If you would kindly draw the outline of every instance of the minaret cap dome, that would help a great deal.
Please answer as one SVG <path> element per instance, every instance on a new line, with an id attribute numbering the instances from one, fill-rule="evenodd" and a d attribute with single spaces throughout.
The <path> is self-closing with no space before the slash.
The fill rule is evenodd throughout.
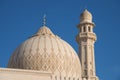
<path id="1" fill-rule="evenodd" d="M 92 15 L 86 8 L 80 16 L 80 21 L 81 23 L 90 22 L 91 24 L 92 20 Z"/>

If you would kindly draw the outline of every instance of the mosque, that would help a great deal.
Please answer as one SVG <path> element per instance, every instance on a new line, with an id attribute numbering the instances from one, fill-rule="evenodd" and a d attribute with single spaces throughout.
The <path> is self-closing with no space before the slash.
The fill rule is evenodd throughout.
<path id="1" fill-rule="evenodd" d="M 38 31 L 38 32 L 30 37 L 20 45 L 17 48 L 11 56 L 9 61 L 8 64 L 7 68 L 0 68 L 0 80 L 99 80 L 97 76 L 96 75 L 95 67 L 94 44 L 96 40 L 96 35 L 93 31 L 93 29 L 95 25 L 93 21 L 92 20 L 92 15 L 87 9 L 83 11 L 80 16 L 80 22 L 77 27 L 78 27 L 79 31 L 76 37 L 76 40 L 79 46 L 79 52 L 77 56 L 77 54 L 73 48 L 65 41 L 60 38 L 60 37 L 56 35 L 46 26 L 44 17 L 44 24 Z"/>

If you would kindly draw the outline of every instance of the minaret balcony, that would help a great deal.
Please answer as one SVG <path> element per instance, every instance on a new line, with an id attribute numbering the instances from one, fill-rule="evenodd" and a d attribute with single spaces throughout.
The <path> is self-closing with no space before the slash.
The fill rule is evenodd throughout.
<path id="1" fill-rule="evenodd" d="M 95 42 L 97 38 L 96 39 L 96 34 L 94 33 L 89 33 L 91 32 L 87 33 L 79 33 L 78 36 L 79 40 L 84 39 L 93 39 Z"/>

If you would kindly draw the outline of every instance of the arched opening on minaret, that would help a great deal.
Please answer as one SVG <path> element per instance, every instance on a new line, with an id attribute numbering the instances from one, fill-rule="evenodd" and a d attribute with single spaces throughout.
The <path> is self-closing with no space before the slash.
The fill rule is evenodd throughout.
<path id="1" fill-rule="evenodd" d="M 88 31 L 91 32 L 91 28 L 92 27 L 88 26 Z"/>
<path id="2" fill-rule="evenodd" d="M 83 30 L 83 32 L 86 32 L 86 27 L 84 25 Z"/>

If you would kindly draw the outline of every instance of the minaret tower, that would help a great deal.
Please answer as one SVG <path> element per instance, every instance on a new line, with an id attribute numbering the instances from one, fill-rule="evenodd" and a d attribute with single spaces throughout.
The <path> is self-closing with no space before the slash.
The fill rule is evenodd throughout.
<path id="1" fill-rule="evenodd" d="M 76 39 L 79 45 L 79 57 L 81 61 L 82 71 L 82 80 L 98 80 L 97 75 L 96 77 L 95 66 L 94 51 L 94 44 L 96 40 L 96 35 L 93 31 L 93 29 L 95 25 L 92 21 L 92 15 L 88 10 L 84 10 L 84 11 L 80 16 L 80 24 L 78 25 L 79 33 L 76 37 Z"/>

